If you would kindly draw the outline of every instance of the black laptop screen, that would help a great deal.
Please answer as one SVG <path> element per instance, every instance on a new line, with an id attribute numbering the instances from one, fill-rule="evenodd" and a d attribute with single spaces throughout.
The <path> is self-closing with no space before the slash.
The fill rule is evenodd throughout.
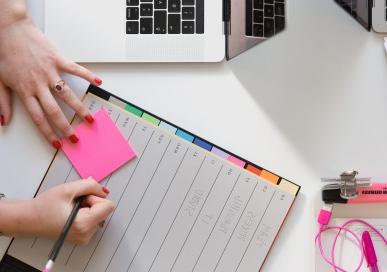
<path id="1" fill-rule="evenodd" d="M 372 29 L 371 28 L 371 12 L 370 3 L 372 3 L 372 0 L 333 0 L 337 3 L 353 17 L 362 25 L 368 30 Z"/>

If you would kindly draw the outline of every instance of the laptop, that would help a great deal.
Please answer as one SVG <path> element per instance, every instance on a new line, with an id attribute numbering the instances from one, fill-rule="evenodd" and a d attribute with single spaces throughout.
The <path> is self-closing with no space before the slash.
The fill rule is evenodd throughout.
<path id="1" fill-rule="evenodd" d="M 364 27 L 369 31 L 373 30 L 374 31 L 380 33 L 387 33 L 387 0 L 333 0 L 348 12 L 352 16 Z"/>
<path id="2" fill-rule="evenodd" d="M 275 35 L 285 29 L 285 0 L 109 0 L 45 0 L 45 16 L 44 31 L 66 57 L 78 62 L 219 62 L 225 58 L 230 59 Z"/>

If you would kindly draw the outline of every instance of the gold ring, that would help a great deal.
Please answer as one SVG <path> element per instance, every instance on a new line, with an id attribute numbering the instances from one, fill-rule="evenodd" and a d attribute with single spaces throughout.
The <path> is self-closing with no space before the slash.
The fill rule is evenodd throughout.
<path id="1" fill-rule="evenodd" d="M 65 82 L 64 80 L 61 80 L 59 81 L 53 86 L 52 91 L 58 92 L 59 93 L 63 91 L 64 90 Z"/>

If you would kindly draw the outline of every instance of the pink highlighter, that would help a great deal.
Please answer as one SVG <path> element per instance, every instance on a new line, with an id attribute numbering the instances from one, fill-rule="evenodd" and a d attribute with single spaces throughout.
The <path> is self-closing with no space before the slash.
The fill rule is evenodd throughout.
<path id="1" fill-rule="evenodd" d="M 352 193 L 348 196 L 343 192 L 343 187 L 329 185 L 324 187 L 322 190 L 322 198 L 325 203 L 337 203 L 350 204 L 373 203 L 378 203 L 387 202 L 387 183 L 373 183 L 365 186 L 363 185 L 359 185 L 354 188 Z"/>

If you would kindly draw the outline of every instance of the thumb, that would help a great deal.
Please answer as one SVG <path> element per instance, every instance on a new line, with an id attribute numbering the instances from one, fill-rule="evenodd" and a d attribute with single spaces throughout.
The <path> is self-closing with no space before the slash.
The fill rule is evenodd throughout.
<path id="1" fill-rule="evenodd" d="M 95 195 L 96 196 L 104 198 L 108 195 L 108 190 L 98 183 L 93 179 L 89 178 L 90 179 L 80 180 L 76 181 L 67 183 L 65 185 L 73 198 L 77 198 L 81 196 Z"/>
<path id="2" fill-rule="evenodd" d="M 8 125 L 11 119 L 12 113 L 12 96 L 9 88 L 7 88 L 0 80 L 0 126 L 3 126 Z"/>

